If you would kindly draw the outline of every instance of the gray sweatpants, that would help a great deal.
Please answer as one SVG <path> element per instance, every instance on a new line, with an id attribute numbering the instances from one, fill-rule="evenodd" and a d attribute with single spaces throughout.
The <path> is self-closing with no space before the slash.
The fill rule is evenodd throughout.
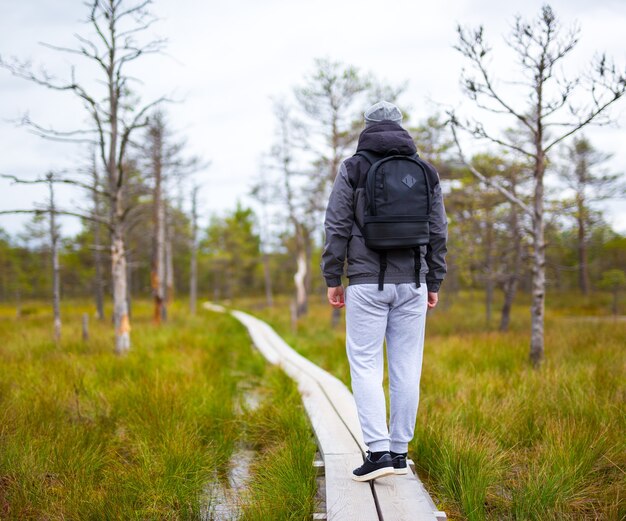
<path id="1" fill-rule="evenodd" d="M 427 286 L 423 281 L 418 289 L 414 283 L 384 284 L 384 291 L 378 291 L 378 284 L 363 284 L 349 285 L 346 290 L 345 300 L 346 316 L 346 349 L 350 366 L 352 389 L 356 403 L 364 440 L 370 451 L 384 451 L 405 452 L 414 435 L 418 404 L 427 308 Z M 390 400 L 390 419 L 388 430 L 386 405 L 383 384 L 384 363 L 383 354 L 383 339 L 386 339 Z"/>

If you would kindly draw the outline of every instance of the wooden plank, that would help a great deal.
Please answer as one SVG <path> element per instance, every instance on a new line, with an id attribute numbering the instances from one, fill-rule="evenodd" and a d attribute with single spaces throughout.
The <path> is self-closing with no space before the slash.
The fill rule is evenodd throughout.
<path id="1" fill-rule="evenodd" d="M 208 302 L 205 302 L 203 305 L 205 309 L 207 309 L 211 311 L 218 312 L 222 313 L 225 312 L 225 308 L 223 306 Z"/>
<path id="2" fill-rule="evenodd" d="M 327 456 L 332 455 L 355 455 L 362 460 L 362 454 L 345 425 L 315 381 L 302 372 L 297 379 L 302 399 L 318 442 L 319 449 L 326 466 L 326 471 L 328 475 L 328 467 Z"/>
<path id="3" fill-rule="evenodd" d="M 256 345 L 270 362 L 277 363 L 296 381 L 323 456 L 330 454 L 361 454 L 360 449 L 354 441 L 350 432 L 315 379 L 303 370 L 301 361 L 298 357 L 289 356 L 285 349 L 284 345 L 279 346 L 280 350 L 276 348 L 276 336 L 268 331 L 269 326 L 256 318 L 241 312 L 233 312 L 233 315 L 247 327 Z"/>
<path id="4" fill-rule="evenodd" d="M 356 519 L 366 521 L 379 521 L 376 505 L 369 484 L 356 482 L 351 477 L 352 470 L 362 463 L 362 451 L 353 436 L 319 383 L 312 375 L 320 376 L 307 360 L 297 356 L 293 356 L 291 348 L 285 349 L 286 344 L 278 342 L 273 330 L 269 331 L 265 323 L 237 311 L 236 317 L 248 328 L 257 348 L 262 346 L 262 354 L 268 353 L 297 383 L 323 458 L 326 488 L 326 519 L 333 521 L 350 521 Z"/>
<path id="5" fill-rule="evenodd" d="M 429 504 L 438 520 L 443 520 L 447 519 L 445 512 L 439 510 L 426 490 L 418 475 L 416 470 L 414 461 L 408 458 L 407 463 L 413 475 L 418 482 L 418 486 L 422 489 L 422 493 L 426 500 Z"/>
<path id="6" fill-rule="evenodd" d="M 413 473 L 409 472 L 405 475 L 396 475 L 380 478 L 374 481 L 374 488 L 383 519 L 398 521 L 437 521 L 435 511 L 421 483 Z"/>
<path id="7" fill-rule="evenodd" d="M 276 350 L 263 333 L 263 332 L 254 327 L 255 322 L 250 319 L 250 315 L 237 311 L 232 311 L 231 314 L 241 322 L 247 329 L 256 347 L 267 360 L 274 365 L 279 364 L 281 358 Z"/>
<path id="8" fill-rule="evenodd" d="M 337 412 L 348 429 L 364 455 L 368 449 L 363 440 L 361 427 L 354 398 L 352 394 L 345 384 L 335 377 L 327 373 L 326 377 L 320 383 L 325 393 L 332 403 Z"/>
<path id="9" fill-rule="evenodd" d="M 419 479 L 412 471 L 405 475 L 397 475 L 376 479 L 372 485 L 352 480 L 352 470 L 362 464 L 362 456 L 367 448 L 364 444 L 355 402 L 352 394 L 345 384 L 292 349 L 269 325 L 255 317 L 239 311 L 230 312 L 246 326 L 256 346 L 269 361 L 280 366 L 296 381 L 315 434 L 323 460 L 326 488 L 327 519 L 334 521 L 354 520 L 373 521 L 440 521 L 446 519 L 445 513 L 438 510 Z M 219 307 L 209 308 L 219 312 Z M 383 517 L 379 518 L 378 510 Z"/>
<path id="10" fill-rule="evenodd" d="M 274 362 L 279 364 L 288 372 L 291 368 L 283 362 L 289 362 L 318 382 L 324 392 L 357 443 L 364 454 L 367 449 L 362 439 L 362 433 L 354 399 L 352 394 L 343 382 L 328 373 L 289 347 L 279 335 L 266 323 L 256 318 L 241 312 L 233 312 L 233 315 L 254 331 L 255 335 L 264 339 L 260 342 L 265 345 L 269 344 L 273 350 L 278 356 L 279 360 Z"/>
<path id="11" fill-rule="evenodd" d="M 251 324 L 255 323 L 264 336 L 278 353 L 282 359 L 290 361 L 318 382 L 345 424 L 363 453 L 368 449 L 362 438 L 362 432 L 353 395 L 344 383 L 292 349 L 269 325 L 255 317 L 247 315 L 246 320 Z M 242 313 L 237 312 L 238 319 Z"/>
<path id="12" fill-rule="evenodd" d="M 369 483 L 355 482 L 351 477 L 352 470 L 362 464 L 362 456 L 354 454 L 355 455 L 328 455 L 325 460 L 326 470 L 326 497 L 327 519 L 332 520 L 361 521 L 380 521 Z M 392 521 L 392 517 L 387 521 Z"/>

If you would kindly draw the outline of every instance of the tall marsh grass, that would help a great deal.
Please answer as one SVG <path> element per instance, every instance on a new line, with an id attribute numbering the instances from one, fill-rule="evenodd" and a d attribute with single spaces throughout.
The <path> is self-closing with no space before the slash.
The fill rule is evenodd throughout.
<path id="1" fill-rule="evenodd" d="M 259 461 L 250 478 L 251 504 L 265 505 L 290 500 L 291 515 L 272 519 L 304 519 L 311 516 L 314 481 L 312 462 L 315 450 L 297 390 L 277 369 L 270 368 L 254 349 L 244 328 L 229 316 L 202 311 L 195 317 L 188 316 L 183 306 L 172 305 L 169 322 L 158 328 L 150 322 L 151 310 L 148 302 L 136 303 L 133 310 L 133 346 L 127 357 L 114 356 L 111 323 L 91 320 L 89 342 L 81 341 L 80 315 L 92 307 L 71 301 L 63 307 L 64 327 L 60 345 L 53 343 L 49 307 L 39 303 L 28 303 L 21 319 L 9 306 L 0 306 L 0 519 L 120 519 L 200 519 L 205 505 L 211 502 L 206 485 L 227 472 L 236 443 L 250 443 L 259 449 Z M 253 385 L 263 396 L 258 412 L 238 410 L 244 387 Z M 271 490 L 264 471 L 274 472 Z M 283 410 L 279 404 L 289 404 L 289 410 Z M 246 513 L 248 519 L 259 518 Z"/>
<path id="2" fill-rule="evenodd" d="M 510 332 L 496 332 L 497 323 L 486 325 L 481 292 L 446 293 L 443 288 L 437 309 L 429 311 L 416 434 L 409 448 L 422 479 L 451 519 L 580 520 L 626 520 L 626 321 L 611 319 L 607 295 L 584 297 L 574 294 L 548 297 L 546 315 L 546 361 L 539 370 L 533 370 L 528 363 L 530 317 L 525 295 L 521 295 L 513 311 Z M 350 385 L 343 321 L 335 330 L 330 327 L 331 308 L 318 298 L 311 299 L 311 312 L 299 321 L 295 332 L 290 325 L 287 303 L 282 301 L 273 309 L 262 309 L 250 302 L 242 302 L 271 323 L 294 348 Z"/>

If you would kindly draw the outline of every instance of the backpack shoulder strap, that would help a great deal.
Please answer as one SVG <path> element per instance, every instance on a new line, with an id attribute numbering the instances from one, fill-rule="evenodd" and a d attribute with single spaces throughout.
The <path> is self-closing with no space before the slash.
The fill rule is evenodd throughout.
<path id="1" fill-rule="evenodd" d="M 357 156 L 361 156 L 363 157 L 372 165 L 380 159 L 370 152 L 365 150 L 361 150 L 356 152 L 354 155 Z"/>
<path id="2" fill-rule="evenodd" d="M 422 159 L 416 154 L 415 158 L 425 169 L 428 177 L 429 183 L 431 188 L 434 188 L 435 185 L 439 183 L 439 178 L 438 174 L 436 170 L 429 162 Z"/>
<path id="3" fill-rule="evenodd" d="M 366 177 L 362 174 L 358 175 L 357 174 L 358 169 L 352 168 L 349 174 L 349 181 L 353 189 L 355 189 L 361 186 L 362 180 Z M 370 167 L 380 159 L 370 152 L 368 151 L 360 150 L 355 153 L 352 157 L 360 156 L 366 159 L 367 162 L 370 163 Z M 368 171 L 366 168 L 365 173 Z"/>

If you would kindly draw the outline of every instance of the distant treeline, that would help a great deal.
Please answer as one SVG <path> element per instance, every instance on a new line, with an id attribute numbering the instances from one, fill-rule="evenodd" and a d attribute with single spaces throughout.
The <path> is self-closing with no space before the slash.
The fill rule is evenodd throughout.
<path id="1" fill-rule="evenodd" d="M 198 293 L 201 298 L 224 299 L 265 294 L 264 255 L 267 259 L 274 294 L 291 295 L 294 291 L 294 260 L 296 253 L 295 239 L 288 226 L 274 225 L 276 235 L 269 246 L 262 245 L 259 216 L 252 209 L 239 206 L 222 215 L 213 217 L 208 226 L 201 227 L 198 234 Z M 457 182 L 448 182 L 444 173 L 442 177 L 446 186 L 445 204 L 449 220 L 448 275 L 441 291 L 455 291 L 468 288 L 502 287 L 508 276 L 506 259 L 511 253 L 510 228 L 506 220 L 506 203 L 490 201 L 472 177 L 456 174 Z M 626 266 L 626 237 L 611 229 L 599 211 L 589 211 L 584 239 L 587 256 L 586 267 L 579 263 L 581 245 L 576 208 L 567 210 L 562 202 L 550 216 L 546 228 L 547 258 L 546 263 L 547 283 L 551 291 L 581 289 L 582 271 L 586 271 L 591 290 L 598 289 L 604 272 Z M 0 300 L 5 302 L 50 297 L 52 275 L 46 218 L 34 217 L 22 233 L 12 236 L 2 231 L 0 236 Z M 59 252 L 62 297 L 91 297 L 94 292 L 96 273 L 94 250 L 94 224 L 83 221 L 83 230 L 76 235 L 63 238 Z M 147 198 L 140 202 L 144 215 L 128 233 L 127 260 L 130 297 L 148 297 L 152 296 L 151 273 L 153 223 L 150 217 L 152 201 Z M 190 276 L 190 217 L 175 201 L 167 202 L 169 219 L 167 237 L 171 244 L 173 274 L 172 295 L 188 296 Z M 311 291 L 317 295 L 326 288 L 319 269 L 320 246 L 322 235 L 320 224 L 311 256 Z M 529 292 L 531 273 L 523 250 L 521 261 L 520 290 Z M 138 171 L 134 181 L 143 185 L 146 193 L 150 192 L 150 175 Z M 106 292 L 111 291 L 110 269 L 102 270 L 102 282 Z M 448 166 L 439 165 L 440 171 L 452 171 Z M 109 263 L 107 251 L 103 249 L 105 264 Z M 489 158 L 493 165 L 498 165 L 498 158 Z M 480 160 L 486 164 L 488 157 Z"/>

